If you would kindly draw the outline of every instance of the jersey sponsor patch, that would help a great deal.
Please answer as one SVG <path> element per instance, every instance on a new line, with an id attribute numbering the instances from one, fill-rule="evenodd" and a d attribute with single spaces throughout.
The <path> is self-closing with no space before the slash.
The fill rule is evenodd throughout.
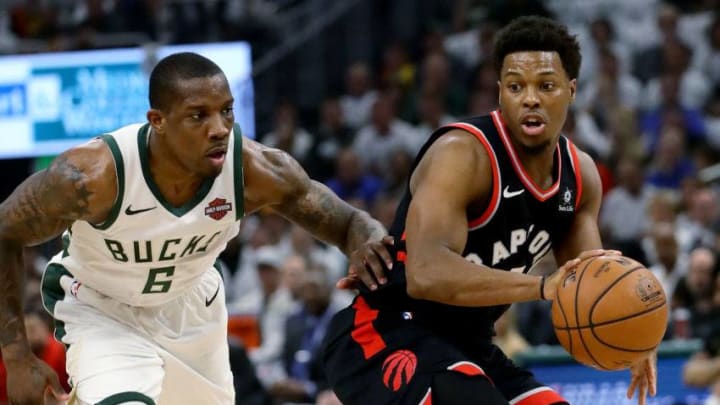
<path id="1" fill-rule="evenodd" d="M 562 196 L 562 200 L 558 207 L 558 211 L 569 212 L 574 212 L 573 194 L 571 190 L 567 187 Z"/>
<path id="2" fill-rule="evenodd" d="M 413 377 L 415 373 L 417 362 L 417 358 L 415 354 L 408 350 L 397 350 L 388 356 L 384 362 L 382 367 L 383 377 L 383 382 L 386 387 L 394 392 L 399 391 L 402 387 L 407 386 L 410 381 Z"/>
<path id="3" fill-rule="evenodd" d="M 226 214 L 232 210 L 232 204 L 223 198 L 216 198 L 211 201 L 205 209 L 205 215 L 206 215 L 216 220 L 219 220 L 226 216 Z"/>

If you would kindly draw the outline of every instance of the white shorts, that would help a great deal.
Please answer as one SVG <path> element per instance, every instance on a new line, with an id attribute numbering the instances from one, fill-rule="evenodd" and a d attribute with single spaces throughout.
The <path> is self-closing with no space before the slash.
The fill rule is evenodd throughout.
<path id="1" fill-rule="evenodd" d="M 66 269 L 56 264 L 50 264 L 43 275 L 42 288 L 43 303 L 56 320 L 55 338 L 70 346 L 67 353 L 67 369 L 73 389 L 71 404 L 142 404 L 175 405 L 190 404 L 229 405 L 234 404 L 233 378 L 230 370 L 227 337 L 227 315 L 222 278 L 215 268 L 207 271 L 196 286 L 169 303 L 154 307 L 133 307 L 118 302 L 83 285 L 78 285 Z"/>

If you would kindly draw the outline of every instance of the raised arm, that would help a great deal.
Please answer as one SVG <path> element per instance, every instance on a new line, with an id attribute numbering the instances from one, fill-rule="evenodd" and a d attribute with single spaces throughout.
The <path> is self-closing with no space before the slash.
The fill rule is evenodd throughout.
<path id="1" fill-rule="evenodd" d="M 325 186 L 318 182 L 310 179 L 298 162 L 285 152 L 264 146 L 256 142 L 244 139 L 243 149 L 246 211 L 251 212 L 263 207 L 268 207 L 289 220 L 301 226 L 318 239 L 338 247 L 348 256 L 355 256 L 373 243 L 380 243 L 387 234 L 385 228 L 365 212 L 353 207 L 341 199 Z M 381 260 L 388 266 L 392 263 L 389 253 L 383 248 L 376 244 L 373 249 L 375 253 L 371 255 L 362 254 L 362 259 L 368 262 L 378 280 L 383 278 Z M 364 279 L 366 285 L 372 287 L 369 279 Z"/>
<path id="2" fill-rule="evenodd" d="M 76 220 L 85 220 L 98 223 L 102 221 L 112 205 L 116 194 L 115 175 L 110 152 L 102 141 L 96 140 L 60 155 L 48 169 L 36 173 L 23 182 L 0 207 L 0 308 L 0 344 L 4 361 L 8 369 L 8 379 L 9 397 L 21 403 L 34 403 L 37 392 L 41 398 L 45 386 L 50 384 L 62 390 L 56 382 L 48 381 L 44 383 L 41 379 L 47 376 L 35 360 L 27 341 L 22 313 L 23 293 L 23 247 L 38 244 L 57 236 Z"/>
<path id="3" fill-rule="evenodd" d="M 408 294 L 416 298 L 425 299 L 452 305 L 469 306 L 487 306 L 539 299 L 540 277 L 498 270 L 469 262 L 462 255 L 466 242 L 468 229 L 467 208 L 472 205 L 484 206 L 489 199 L 492 183 L 489 157 L 482 145 L 469 132 L 454 130 L 444 135 L 434 143 L 423 157 L 411 178 L 412 201 L 409 207 L 406 225 L 406 237 L 407 253 L 406 269 Z"/>

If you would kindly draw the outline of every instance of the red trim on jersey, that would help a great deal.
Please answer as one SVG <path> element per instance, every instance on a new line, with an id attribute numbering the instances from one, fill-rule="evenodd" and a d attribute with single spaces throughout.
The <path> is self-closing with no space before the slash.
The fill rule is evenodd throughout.
<path id="1" fill-rule="evenodd" d="M 575 208 L 577 212 L 581 201 L 583 187 L 582 186 L 582 171 L 576 148 L 574 144 L 569 140 L 567 140 L 569 150 L 570 154 L 576 181 L 576 187 L 577 191 L 576 194 L 576 201 Z"/>
<path id="2" fill-rule="evenodd" d="M 379 311 L 371 309 L 363 297 L 358 297 L 353 306 L 356 311 L 354 319 L 354 327 L 351 333 L 352 339 L 362 347 L 365 359 L 368 359 L 386 347 L 386 344 L 373 325 L 372 322 L 377 318 Z"/>
<path id="3" fill-rule="evenodd" d="M 425 395 L 421 400 L 418 405 L 432 405 L 432 399 L 431 388 L 429 388 Z"/>
<path id="4" fill-rule="evenodd" d="M 488 379 L 493 386 L 494 384 L 491 378 L 487 376 L 483 369 L 475 363 L 468 361 L 461 361 L 451 365 L 446 368 L 449 370 L 454 371 L 470 376 L 482 376 Z"/>
<path id="5" fill-rule="evenodd" d="M 469 229 L 477 229 L 487 224 L 498 208 L 500 200 L 501 178 L 498 161 L 493 149 L 482 130 L 468 123 L 454 123 L 448 125 L 448 127 L 460 129 L 471 133 L 479 140 L 485 149 L 490 159 L 491 163 L 493 184 L 493 188 L 490 200 L 484 212 L 479 217 L 468 222 Z"/>
<path id="6" fill-rule="evenodd" d="M 402 251 L 398 250 L 396 255 L 396 259 L 397 261 L 405 263 L 407 259 L 407 255 L 406 251 Z M 402 231 L 404 232 L 401 235 L 401 241 L 405 241 L 406 239 L 406 231 Z"/>
<path id="7" fill-rule="evenodd" d="M 539 387 L 518 396 L 510 401 L 509 402 L 510 405 L 546 405 L 564 402 L 569 402 L 549 387 Z"/>
<path id="8" fill-rule="evenodd" d="M 396 255 L 396 260 L 400 262 L 405 263 L 407 259 L 407 255 L 406 252 L 402 251 L 398 251 Z"/>
<path id="9" fill-rule="evenodd" d="M 513 146 L 509 136 L 506 131 L 506 126 L 498 109 L 491 112 L 491 116 L 509 156 L 516 173 L 524 185 L 535 198 L 543 202 L 555 195 L 559 189 L 562 171 L 562 160 L 559 145 L 556 146 L 558 169 L 557 179 L 555 183 L 548 188 L 544 190 L 536 184 L 529 174 L 525 170 Z"/>

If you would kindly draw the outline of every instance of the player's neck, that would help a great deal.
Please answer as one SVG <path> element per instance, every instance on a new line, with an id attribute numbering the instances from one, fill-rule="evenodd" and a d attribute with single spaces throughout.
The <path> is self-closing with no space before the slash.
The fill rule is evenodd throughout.
<path id="1" fill-rule="evenodd" d="M 512 139 L 513 146 L 523 168 L 536 184 L 544 188 L 552 185 L 554 172 L 557 141 L 551 142 L 540 150 L 536 149 L 529 149 Z"/>
<path id="2" fill-rule="evenodd" d="M 168 148 L 163 145 L 160 137 L 151 133 L 148 142 L 148 151 L 150 175 L 163 196 L 170 203 L 177 206 L 181 206 L 195 195 L 196 190 L 200 187 L 204 179 L 188 169 L 182 164 L 176 156 L 172 154 Z"/>

